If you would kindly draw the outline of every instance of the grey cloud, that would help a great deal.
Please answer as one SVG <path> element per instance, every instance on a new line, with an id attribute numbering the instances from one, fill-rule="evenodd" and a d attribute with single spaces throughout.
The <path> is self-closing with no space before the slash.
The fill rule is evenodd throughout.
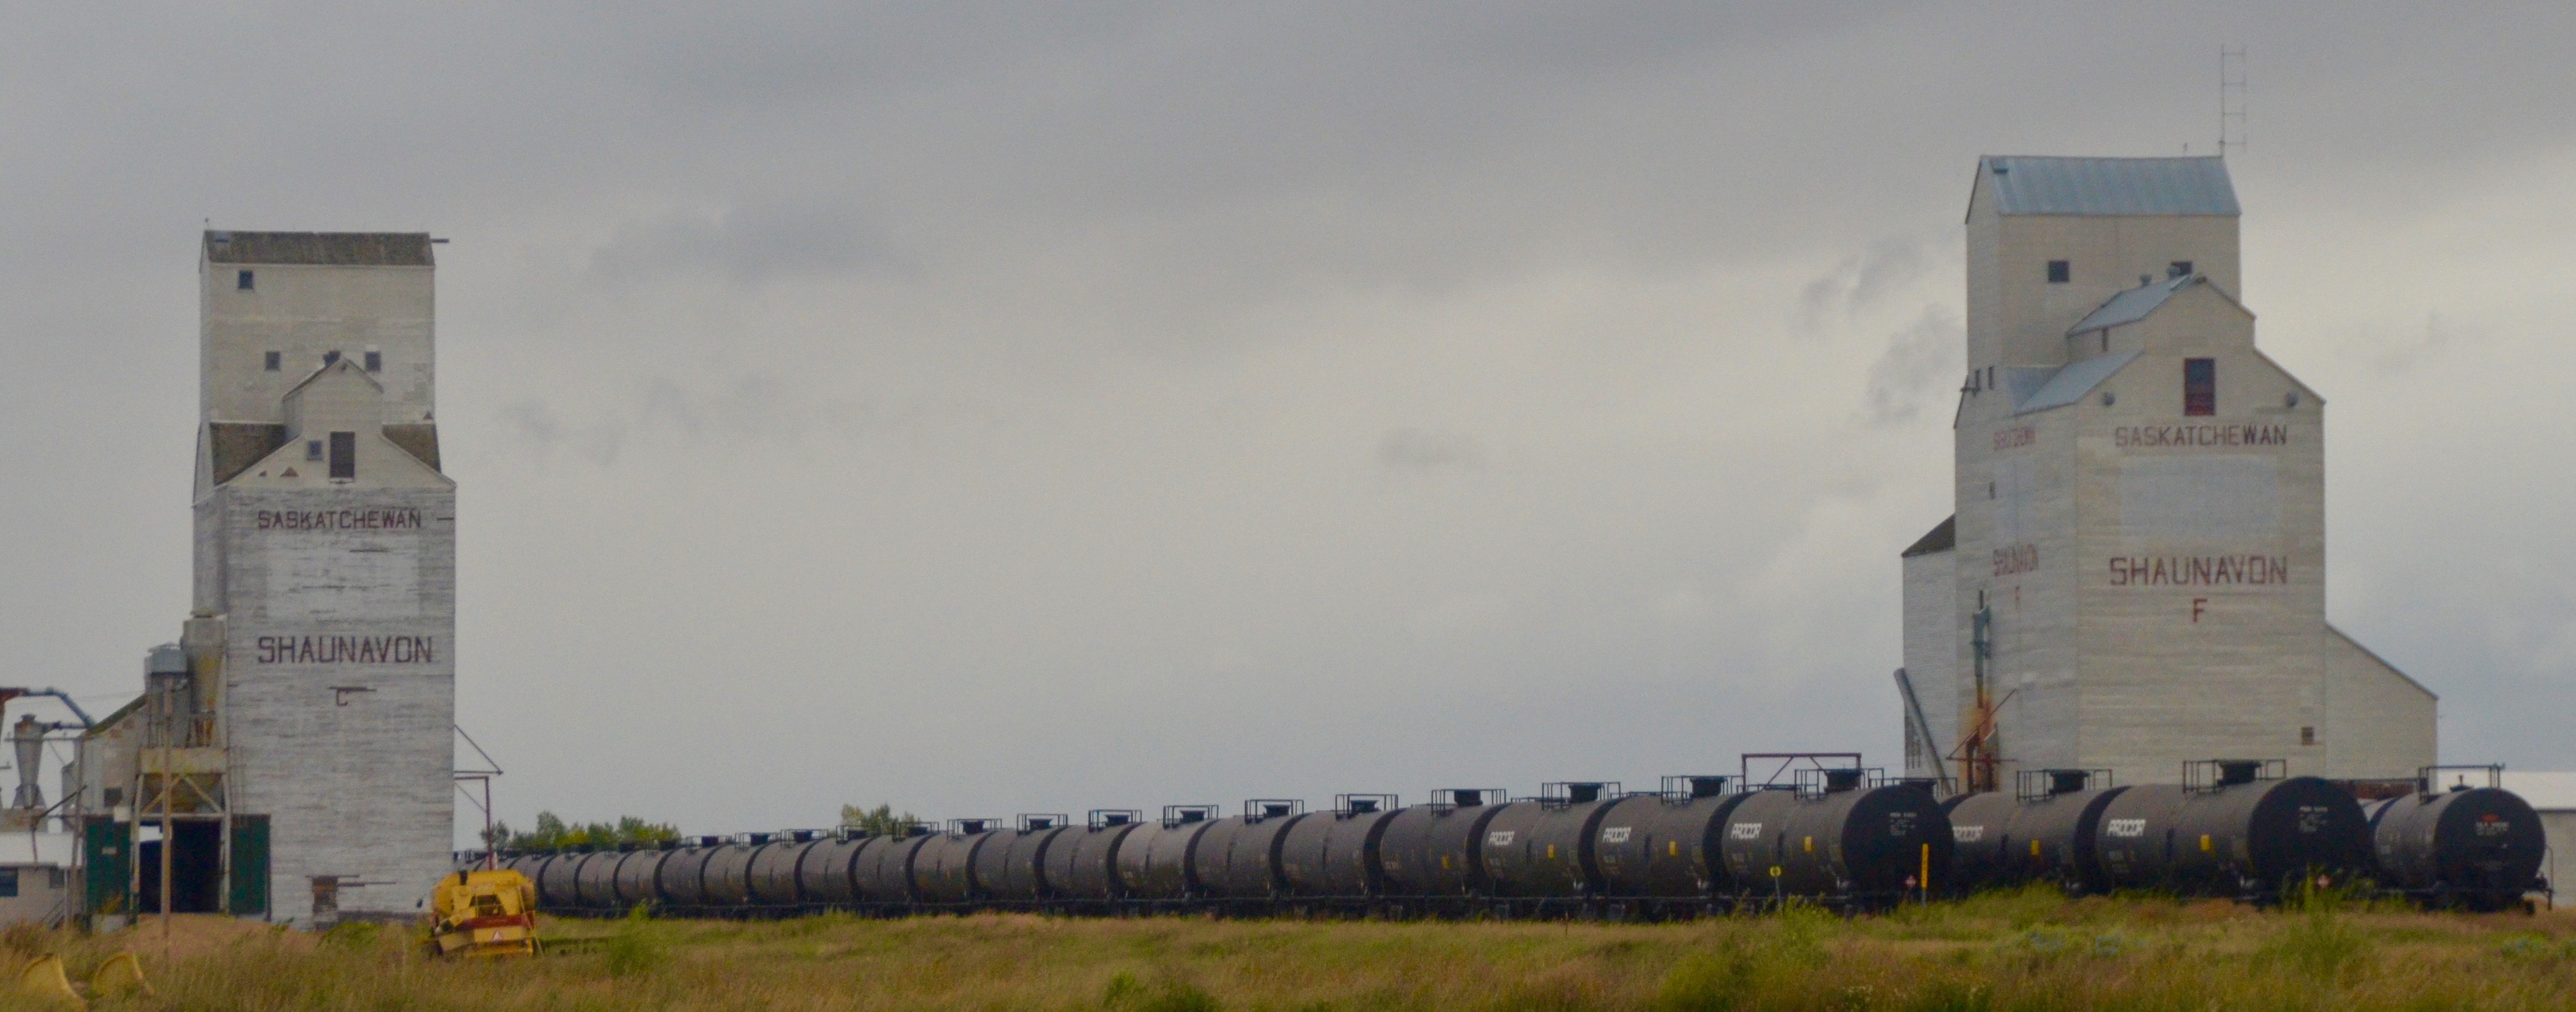
<path id="1" fill-rule="evenodd" d="M 1926 306 L 1913 322 L 1892 335 L 1868 373 L 1865 416 L 1869 424 L 1885 426 L 1915 421 L 1927 407 L 1940 404 L 1964 370 L 1964 327 L 1958 316 L 1946 306 Z"/>
<path id="2" fill-rule="evenodd" d="M 1921 280 L 1936 262 L 1922 240 L 1912 237 L 1890 237 L 1875 241 L 1864 252 L 1847 257 L 1832 271 L 1810 282 L 1800 292 L 1798 320 L 1802 328 L 1812 330 L 1824 324 L 1829 316 L 1848 317 L 1874 307 L 1890 295 Z"/>
<path id="3" fill-rule="evenodd" d="M 684 213 L 622 226 L 608 244 L 593 253 L 589 268 L 594 277 L 613 284 L 625 285 L 677 274 L 708 274 L 742 285 L 758 285 L 769 281 L 902 268 L 908 265 L 874 220 L 849 208 L 826 201 L 771 201 L 711 214 Z"/>
<path id="4" fill-rule="evenodd" d="M 66 494 L 0 497 L 0 528 L 61 534 L 1 543 L 0 640 L 80 693 L 132 692 L 135 648 L 168 639 L 188 603 L 185 509 L 198 228 L 428 228 L 458 240 L 439 249 L 439 418 L 475 536 L 461 542 L 462 719 L 513 770 L 504 816 L 567 804 L 678 819 L 695 832 L 810 823 L 841 801 L 890 799 L 929 815 L 1591 775 L 1653 774 L 1687 748 L 1895 747 L 1893 560 L 1950 490 L 1939 433 L 1959 371 L 1958 224 L 1977 153 L 2156 154 L 2206 142 L 2216 41 L 2254 51 L 2254 148 L 2233 163 L 2246 211 L 2249 291 L 2280 359 L 2334 381 L 2335 436 L 2335 608 L 2445 695 L 2445 754 L 2576 765 L 2541 718 L 2572 706 L 2562 602 L 2472 580 L 2489 556 L 2575 569 L 2563 477 L 2498 451 L 2576 442 L 2547 382 L 2576 368 L 2555 332 L 2576 310 L 2547 277 L 2576 129 L 2562 113 L 2576 11 L 2562 7 L 1726 5 L 1690 2 L 1249 5 L 1083 2 L 1039 8 L 930 4 L 230 6 L 143 2 L 129 11 L 29 4 L 0 37 L 0 214 L 31 241 L 0 246 L 11 350 L 0 406 L 0 470 Z M 1282 684 L 1383 700 L 1355 713 L 1276 709 Z M 1251 740 L 1206 715 L 1260 708 L 1277 724 Z M 2406 253 L 2356 264 L 2354 237 Z M 1545 726 L 1543 750 L 1492 729 Z M 2479 649 L 2491 622 L 2531 632 Z"/>
<path id="5" fill-rule="evenodd" d="M 1402 428 L 1387 433 L 1377 446 L 1375 459 L 1386 468 L 1419 473 L 1428 473 L 1446 469 L 1481 471 L 1487 466 L 1485 449 L 1478 440 L 1466 435 L 1434 429 Z"/>

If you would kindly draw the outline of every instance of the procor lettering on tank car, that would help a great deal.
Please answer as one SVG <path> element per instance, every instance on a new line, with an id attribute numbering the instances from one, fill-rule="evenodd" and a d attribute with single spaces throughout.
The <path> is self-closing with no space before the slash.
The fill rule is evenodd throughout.
<path id="1" fill-rule="evenodd" d="M 1610 915 L 1623 918 L 1633 909 L 1644 916 L 1663 917 L 1712 913 L 1722 908 L 1714 899 L 1727 894 L 1726 873 L 1720 854 L 1725 816 L 1751 794 L 1727 790 L 1730 778 L 1722 776 L 1666 777 L 1660 791 L 1623 798 L 1603 814 L 1594 835 L 1594 862 Z"/>
<path id="2" fill-rule="evenodd" d="M 1085 914 L 1191 912 L 1223 915 L 1679 918 L 1803 901 L 1848 910 L 2044 881 L 2076 893 L 2138 888 L 2266 901 L 2315 885 L 2394 890 L 2439 906 L 2504 909 L 2538 889 L 2543 836 L 2531 806 L 2495 786 L 2439 785 L 2431 770 L 2365 809 L 2349 784 L 2282 775 L 2279 761 L 2217 760 L 2186 765 L 2181 784 L 2111 785 L 2104 770 L 2021 771 L 2015 789 L 1936 800 L 1924 781 L 1887 782 L 1875 769 L 1821 766 L 1798 771 L 1789 783 L 1751 783 L 1720 776 L 1667 777 L 1658 791 L 1626 794 L 1612 781 L 1555 782 L 1520 800 L 1493 789 L 1434 790 L 1428 803 L 1402 806 L 1394 795 L 1339 795 L 1331 810 L 1308 813 L 1297 800 L 1254 799 L 1233 816 L 1212 805 L 1170 805 L 1155 819 L 1134 810 L 1094 810 L 1079 824 L 1056 814 L 907 826 L 894 833 L 795 831 L 504 856 L 501 865 L 531 876 L 549 911 L 604 915 L 641 904 L 689 915 L 760 916 L 829 908 L 883 915 L 936 911 L 1019 910 Z"/>
<path id="3" fill-rule="evenodd" d="M 2041 769 L 2018 772 L 2015 792 L 1985 792 L 1956 796 L 1945 802 L 1954 842 L 1954 857 L 1947 887 L 1953 891 L 2012 886 L 2035 881 L 2053 882 L 2073 893 L 2102 892 L 2110 887 L 2099 861 L 2097 842 L 2101 812 L 2127 788 L 2112 784 L 2109 770 Z"/>

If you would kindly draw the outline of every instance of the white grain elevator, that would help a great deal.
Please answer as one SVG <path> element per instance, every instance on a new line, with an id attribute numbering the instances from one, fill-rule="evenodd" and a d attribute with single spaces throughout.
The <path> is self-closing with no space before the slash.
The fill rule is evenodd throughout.
<path id="1" fill-rule="evenodd" d="M 2435 760 L 2435 696 L 2325 621 L 2324 399 L 2258 349 L 2239 262 L 2237 196 L 2222 158 L 1985 157 L 1978 162 L 1967 209 L 1967 364 L 1954 423 L 1954 514 L 1903 552 L 1904 658 L 1898 675 L 1910 776 L 1938 778 L 1947 792 L 2012 787 L 2017 772 L 2053 769 L 2108 770 L 2118 783 L 2176 782 L 2186 761 L 2225 758 L 2285 759 L 2289 773 L 2353 779 L 2410 777 Z"/>
<path id="2" fill-rule="evenodd" d="M 335 916 L 408 919 L 448 867 L 453 828 L 455 484 L 442 473 L 435 413 L 433 241 L 427 234 L 207 231 L 201 248 L 200 412 L 194 482 L 194 610 L 175 649 L 154 652 L 144 695 L 86 733 L 80 763 L 85 909 L 97 915 L 158 911 L 167 866 L 171 909 L 300 922 Z M 147 843 L 168 822 L 167 843 Z"/>

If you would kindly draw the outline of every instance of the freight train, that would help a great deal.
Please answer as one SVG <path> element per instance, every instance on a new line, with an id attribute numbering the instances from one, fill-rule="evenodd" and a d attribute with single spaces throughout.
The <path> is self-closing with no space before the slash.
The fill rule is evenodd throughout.
<path id="1" fill-rule="evenodd" d="M 1788 782 L 1745 786 L 1737 776 L 1666 777 L 1659 791 L 1628 793 L 1612 782 L 1553 782 L 1528 799 L 1489 789 L 1436 790 L 1428 803 L 1404 807 L 1393 795 L 1341 794 L 1329 811 L 1308 811 L 1302 800 L 1250 799 L 1236 815 L 1206 805 L 1169 805 L 1154 818 L 1135 810 L 952 821 L 877 835 L 850 829 L 694 837 L 639 846 L 497 855 L 501 865 L 529 875 L 549 913 L 609 914 L 644 905 L 679 916 L 776 916 L 836 908 L 877 915 L 1005 910 L 1102 915 L 1185 912 L 1240 916 L 1526 917 L 1681 918 L 1807 902 L 1847 911 L 2045 881 L 2079 894 L 2132 890 L 2268 901 L 2313 884 L 2403 892 L 2433 904 L 2498 910 L 2548 887 L 2536 877 L 2545 846 L 2537 814 L 2517 796 L 2494 787 L 2437 790 L 2429 772 L 2407 788 L 2366 805 L 2347 784 L 2282 775 L 2279 761 L 2216 760 L 2187 765 L 2183 784 L 2112 786 L 2100 771 L 2044 770 L 2023 774 L 2018 790 L 1937 799 L 1929 781 L 1889 781 L 1872 769 L 1798 769 Z"/>

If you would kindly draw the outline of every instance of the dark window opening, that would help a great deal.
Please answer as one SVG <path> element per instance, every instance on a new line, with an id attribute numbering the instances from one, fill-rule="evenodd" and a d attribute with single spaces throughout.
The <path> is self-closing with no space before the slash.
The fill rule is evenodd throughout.
<path id="1" fill-rule="evenodd" d="M 377 351 L 366 351 L 364 355 L 364 370 L 370 372 L 380 372 L 382 367 L 382 354 Z"/>
<path id="2" fill-rule="evenodd" d="M 2315 728 L 2311 726 L 2303 726 L 2300 730 L 2300 744 L 2304 746 L 2312 746 L 2316 744 Z"/>
<path id="3" fill-rule="evenodd" d="M 2067 283 L 2071 281 L 2071 262 L 2066 260 L 2052 260 L 2047 262 L 2046 269 L 2047 281 L 2052 284 Z"/>
<path id="4" fill-rule="evenodd" d="M 188 819 L 172 825 L 170 910 L 174 913 L 216 913 L 221 911 L 222 856 L 220 820 Z M 138 864 L 149 871 L 138 876 L 138 909 L 158 912 L 161 902 L 163 840 L 140 841 L 134 850 Z"/>
<path id="5" fill-rule="evenodd" d="M 264 354 L 264 370 L 272 372 L 280 371 L 282 367 L 282 352 L 270 351 Z"/>
<path id="6" fill-rule="evenodd" d="M 2215 360 L 2208 358 L 2192 358 L 2184 360 L 2184 415 L 2189 416 L 2209 416 L 2215 414 L 2216 401 Z"/>
<path id="7" fill-rule="evenodd" d="M 356 470 L 355 451 L 356 432 L 332 432 L 329 437 L 329 476 L 334 479 L 354 479 Z"/>
<path id="8" fill-rule="evenodd" d="M 0 897 L 16 897 L 20 895 L 19 886 L 19 869 L 14 867 L 0 868 Z"/>
<path id="9" fill-rule="evenodd" d="M 327 366 L 335 364 L 341 359 L 341 352 L 334 350 L 326 352 L 323 358 L 323 364 Z"/>
<path id="10" fill-rule="evenodd" d="M 2168 266 L 2168 278 L 2179 278 L 2194 274 L 2194 262 L 2187 260 L 2171 261 Z"/>
<path id="11" fill-rule="evenodd" d="M 254 272 L 250 270 L 239 270 L 237 274 L 237 280 L 236 284 L 237 290 L 246 291 L 254 290 Z"/>
<path id="12" fill-rule="evenodd" d="M 306 461 L 319 461 L 324 459 L 324 443 L 320 440 L 307 440 L 306 445 Z"/>

